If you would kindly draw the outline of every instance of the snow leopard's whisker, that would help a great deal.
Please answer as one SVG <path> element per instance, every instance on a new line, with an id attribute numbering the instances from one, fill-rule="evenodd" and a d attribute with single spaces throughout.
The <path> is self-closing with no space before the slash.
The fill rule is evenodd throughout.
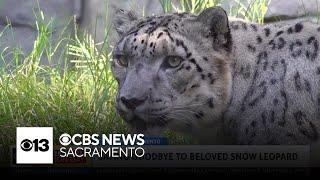
<path id="1" fill-rule="evenodd" d="M 184 109 L 182 110 L 177 110 L 171 111 L 172 114 L 176 114 L 180 113 L 184 114 L 185 118 L 188 120 L 192 120 L 192 116 L 188 116 L 187 114 L 196 114 L 197 112 L 192 110 Z M 181 120 L 186 120 L 184 119 L 178 119 Z"/>
<path id="2" fill-rule="evenodd" d="M 199 113 L 195 110 L 197 110 L 197 107 L 201 107 L 201 105 L 197 105 L 199 106 L 195 106 L 191 108 L 189 107 L 190 108 L 184 107 L 180 107 L 176 108 L 176 107 L 171 109 L 169 112 L 183 111 L 193 113 Z"/>
<path id="3" fill-rule="evenodd" d="M 191 116 L 187 116 L 185 113 L 181 112 L 177 112 L 174 114 L 172 114 L 173 119 L 174 119 L 186 124 L 190 124 L 192 121 L 192 120 Z"/>
<path id="4" fill-rule="evenodd" d="M 197 103 L 196 105 L 196 103 L 188 105 L 178 105 L 173 107 L 173 109 L 181 109 L 179 108 L 183 109 L 191 107 L 195 107 L 202 106 L 206 104 L 206 102 L 202 102 L 204 103 Z"/>

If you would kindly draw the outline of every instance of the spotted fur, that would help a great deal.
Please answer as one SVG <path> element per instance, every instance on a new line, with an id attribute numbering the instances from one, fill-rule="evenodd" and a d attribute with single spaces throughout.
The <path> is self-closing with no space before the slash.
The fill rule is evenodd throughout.
<path id="1" fill-rule="evenodd" d="M 295 21 L 261 25 L 238 20 L 229 20 L 224 10 L 218 7 L 214 7 L 205 10 L 198 16 L 187 13 L 180 14 L 176 13 L 137 19 L 135 13 L 118 10 L 114 24 L 121 38 L 114 49 L 112 67 L 113 73 L 119 84 L 119 92 L 117 98 L 117 109 L 121 116 L 126 120 L 133 131 L 153 134 L 157 134 L 166 129 L 170 129 L 190 133 L 216 143 L 259 144 L 307 144 L 318 140 L 320 128 L 320 59 L 319 54 L 320 26 L 312 23 Z M 176 68 L 167 63 L 171 58 L 178 58 L 179 63 Z M 122 57 L 129 63 L 125 68 L 116 61 Z"/>

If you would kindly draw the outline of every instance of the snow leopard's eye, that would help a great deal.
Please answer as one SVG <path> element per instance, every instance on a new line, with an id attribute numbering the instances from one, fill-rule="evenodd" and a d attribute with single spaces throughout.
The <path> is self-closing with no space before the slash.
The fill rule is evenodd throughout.
<path id="1" fill-rule="evenodd" d="M 179 66 L 183 60 L 181 57 L 177 56 L 169 56 L 165 58 L 165 62 L 164 62 L 167 68 L 174 68 Z"/>
<path id="2" fill-rule="evenodd" d="M 117 63 L 121 66 L 126 67 L 128 66 L 128 60 L 123 56 L 118 56 L 116 59 Z"/>

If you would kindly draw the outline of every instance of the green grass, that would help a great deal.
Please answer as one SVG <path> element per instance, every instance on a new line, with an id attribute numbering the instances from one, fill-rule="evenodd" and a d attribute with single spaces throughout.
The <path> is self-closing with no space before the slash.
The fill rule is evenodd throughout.
<path id="1" fill-rule="evenodd" d="M 267 11 L 267 8 L 271 1 L 272 0 L 247 0 L 248 5 L 246 5 L 239 0 L 181 0 L 177 2 L 179 3 L 173 3 L 173 1 L 169 0 L 159 0 L 160 3 L 164 12 L 166 13 L 171 12 L 190 12 L 195 14 L 199 14 L 203 9 L 214 6 L 221 6 L 221 4 L 226 2 L 229 3 L 233 3 L 233 4 L 230 9 L 226 9 L 227 12 L 230 17 L 240 17 L 252 22 L 263 23 L 263 20 L 265 15 Z"/>
<path id="2" fill-rule="evenodd" d="M 214 6 L 219 5 L 220 0 L 181 0 L 177 2 L 179 2 L 178 5 L 174 4 L 173 1 L 169 0 L 159 0 L 164 12 L 166 13 L 171 12 L 190 12 L 195 14 L 199 14 L 203 9 Z"/>
<path id="3" fill-rule="evenodd" d="M 111 53 L 108 40 L 109 28 L 106 28 L 104 41 L 98 45 L 92 36 L 87 33 L 78 33 L 78 29 L 71 19 L 69 25 L 74 26 L 75 35 L 71 35 L 62 30 L 58 41 L 53 42 L 50 40 L 53 34 L 53 21 L 46 22 L 46 18 L 42 11 L 39 10 L 35 12 L 38 35 L 36 39 L 33 43 L 33 50 L 28 54 L 23 54 L 19 47 L 12 47 L 10 51 L 7 47 L 0 52 L 0 58 L 3 62 L 0 68 L 0 144 L 11 145 L 15 143 L 15 128 L 18 126 L 50 126 L 54 127 L 55 138 L 65 132 L 72 134 L 75 133 L 123 133 L 128 132 L 125 123 L 117 115 L 114 108 L 114 100 L 117 88 L 117 83 L 113 78 L 110 69 Z M 174 5 L 171 1 L 165 0 L 160 1 L 165 12 L 191 12 L 196 14 L 200 13 L 203 9 L 215 5 L 219 5 L 220 0 L 181 0 L 179 5 Z M 242 14 L 251 21 L 262 22 L 263 16 L 266 11 L 266 0 L 257 0 L 247 9 L 239 3 L 238 9 L 231 9 L 230 13 L 234 15 Z M 170 137 L 171 141 L 177 143 L 189 143 L 193 142 L 192 138 L 179 135 L 172 132 L 166 132 L 165 135 Z M 9 23 L 7 27 L 0 33 L 0 42 L 4 32 L 13 30 Z M 47 59 L 49 65 L 43 65 L 43 59 Z M 12 55 L 12 60 L 8 63 L 7 56 Z"/>
<path id="4" fill-rule="evenodd" d="M 62 36 L 58 42 L 53 43 L 49 40 L 53 33 L 51 22 L 45 24 L 43 15 L 36 23 L 38 34 L 37 40 L 35 40 L 32 52 L 23 58 L 22 64 L 6 64 L 1 68 L 0 79 L 0 113 L 1 137 L 6 137 L 0 141 L 10 142 L 14 142 L 15 138 L 14 134 L 16 126 L 50 126 L 54 127 L 55 136 L 64 132 L 71 133 L 109 133 L 116 132 L 120 133 L 126 131 L 126 127 L 121 119 L 117 116 L 113 107 L 117 84 L 113 78 L 111 73 L 109 64 L 111 52 L 106 51 L 107 37 L 103 44 L 99 49 L 90 34 L 84 33 L 81 38 L 76 35 L 74 38 Z M 60 65 L 51 67 L 53 66 L 42 65 L 40 61 L 46 58 L 50 63 L 57 54 L 55 53 L 62 53 Z M 13 51 L 13 57 L 22 57 L 19 51 Z M 65 46 L 66 51 L 57 51 L 61 45 Z M 72 66 L 68 65 L 68 61 L 75 65 Z M 19 59 L 13 62 L 21 62 Z"/>

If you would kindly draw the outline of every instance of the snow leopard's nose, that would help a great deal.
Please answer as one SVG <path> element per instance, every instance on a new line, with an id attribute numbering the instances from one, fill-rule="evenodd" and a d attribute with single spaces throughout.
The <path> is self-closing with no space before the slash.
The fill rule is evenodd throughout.
<path id="1" fill-rule="evenodd" d="M 123 104 L 129 109 L 132 110 L 136 110 L 134 109 L 141 105 L 146 101 L 146 97 L 145 99 L 140 99 L 134 98 L 128 99 L 124 97 L 121 97 L 120 99 Z"/>

